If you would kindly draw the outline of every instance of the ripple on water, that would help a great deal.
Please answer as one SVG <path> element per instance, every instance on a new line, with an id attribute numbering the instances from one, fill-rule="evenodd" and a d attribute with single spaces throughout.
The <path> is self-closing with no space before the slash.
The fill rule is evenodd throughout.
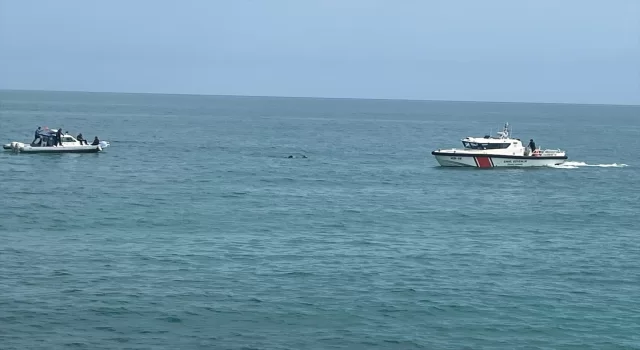
<path id="1" fill-rule="evenodd" d="M 106 153 L 93 157 L 57 157 L 0 154 L 0 196 L 5 204 L 0 212 L 0 348 L 15 349 L 87 348 L 176 349 L 209 348 L 234 349 L 374 349 L 635 348 L 640 342 L 637 283 L 640 279 L 637 211 L 639 176 L 634 170 L 634 146 L 618 150 L 613 161 L 610 149 L 594 149 L 584 140 L 598 137 L 603 129 L 616 130 L 619 141 L 632 146 L 639 130 L 636 109 L 606 107 L 470 104 L 424 102 L 296 100 L 179 96 L 78 94 L 1 92 L 3 107 L 19 114 L 3 131 L 16 136 L 40 122 L 36 110 L 48 110 L 62 122 L 120 138 Z M 481 171 L 434 168 L 428 151 L 488 124 L 476 120 L 501 119 L 507 114 L 523 133 L 564 140 L 583 164 L 630 164 L 625 168 L 577 166 L 573 169 Z M 568 137 L 561 131 L 576 127 L 568 115 L 579 115 L 582 134 Z M 183 147 L 175 148 L 163 142 L 161 131 L 170 129 Z M 192 139 L 204 128 L 210 129 L 210 144 L 202 149 L 202 139 Z M 286 159 L 289 154 L 307 154 L 307 159 Z M 50 169 L 47 176 L 31 176 L 41 169 Z M 124 147 L 135 139 L 141 147 Z M 558 127 L 541 132 L 551 122 Z"/>

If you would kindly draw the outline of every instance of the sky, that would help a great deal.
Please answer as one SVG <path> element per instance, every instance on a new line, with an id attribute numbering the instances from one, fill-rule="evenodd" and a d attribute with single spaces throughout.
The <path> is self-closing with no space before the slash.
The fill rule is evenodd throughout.
<path id="1" fill-rule="evenodd" d="M 279 0 L 94 0 L 0 0 L 0 89 L 173 93 L 191 94 L 332 97 L 361 98 L 622 104 L 640 104 L 640 0 Z"/>

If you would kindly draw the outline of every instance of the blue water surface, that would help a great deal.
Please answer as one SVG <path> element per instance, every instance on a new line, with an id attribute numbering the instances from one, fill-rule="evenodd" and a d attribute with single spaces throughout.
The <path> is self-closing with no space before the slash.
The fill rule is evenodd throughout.
<path id="1" fill-rule="evenodd" d="M 37 125 L 58 128 L 112 142 L 102 154 L 0 154 L 0 349 L 638 349 L 640 346 L 640 221 L 640 177 L 638 170 L 640 107 L 616 106 L 278 98 L 0 91 L 0 142 L 30 141 Z M 460 138 L 494 133 L 506 122 L 511 123 L 515 137 L 534 138 L 539 147 L 567 149 L 571 162 L 559 168 L 527 169 L 441 169 L 429 153 L 435 148 L 461 146 Z"/>

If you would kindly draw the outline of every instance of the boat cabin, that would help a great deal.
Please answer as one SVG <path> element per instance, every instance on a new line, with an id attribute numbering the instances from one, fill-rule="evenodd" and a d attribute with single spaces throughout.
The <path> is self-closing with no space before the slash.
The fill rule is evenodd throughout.
<path id="1" fill-rule="evenodd" d="M 484 137 L 486 138 L 476 138 L 468 137 L 461 140 L 465 149 L 482 150 L 492 150 L 507 149 L 511 147 L 516 148 L 522 147 L 521 141 L 517 139 L 499 139 Z"/>
<path id="2" fill-rule="evenodd" d="M 55 146 L 55 140 L 57 129 L 48 129 L 50 130 L 45 130 L 39 133 L 41 141 L 31 146 L 35 147 L 51 147 Z M 61 143 L 62 141 L 63 146 L 78 146 L 82 144 L 75 138 L 71 135 L 64 133 L 61 138 Z"/>
<path id="3" fill-rule="evenodd" d="M 486 150 L 498 154 L 507 154 L 511 155 L 524 154 L 525 149 L 520 139 L 511 138 L 510 135 L 509 125 L 505 124 L 504 128 L 501 131 L 497 132 L 497 137 L 493 137 L 489 135 L 485 135 L 484 137 L 467 137 L 461 140 L 464 147 L 464 151 L 482 151 Z"/>

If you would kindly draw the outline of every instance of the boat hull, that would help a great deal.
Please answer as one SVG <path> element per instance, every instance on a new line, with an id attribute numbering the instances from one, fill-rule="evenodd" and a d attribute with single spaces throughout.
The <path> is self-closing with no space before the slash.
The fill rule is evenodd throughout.
<path id="1" fill-rule="evenodd" d="M 470 167 L 483 168 L 506 167 L 541 167 L 558 165 L 563 163 L 569 158 L 566 156 L 513 156 L 501 155 L 479 154 L 459 154 L 433 151 L 432 153 L 441 167 Z"/>
<path id="2" fill-rule="evenodd" d="M 103 148 L 99 145 L 68 146 L 51 147 L 43 146 L 33 146 L 27 145 L 20 143 L 12 143 L 3 145 L 3 149 L 16 152 L 17 153 L 39 153 L 44 154 L 51 153 L 49 154 L 70 153 L 97 153 L 103 151 Z"/>

